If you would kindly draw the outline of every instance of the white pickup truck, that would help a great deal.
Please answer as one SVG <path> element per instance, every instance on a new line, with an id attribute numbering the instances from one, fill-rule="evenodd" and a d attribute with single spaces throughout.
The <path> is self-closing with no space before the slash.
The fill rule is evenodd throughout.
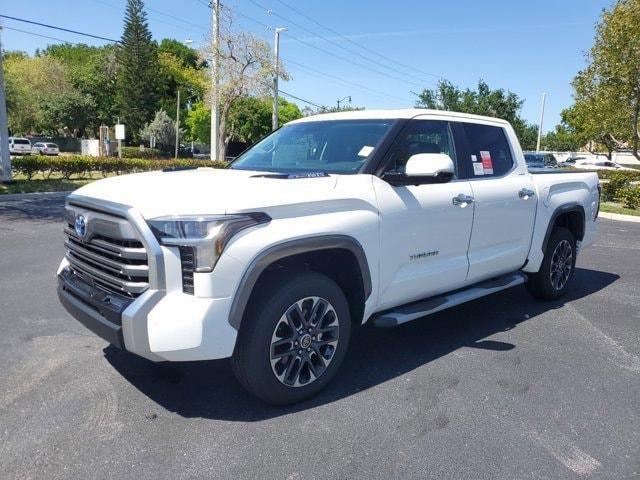
<path id="1" fill-rule="evenodd" d="M 441 111 L 399 110 L 346 112 L 309 117 L 289 123 L 255 145 L 225 169 L 204 168 L 143 173 L 95 181 L 68 196 L 64 231 L 66 252 L 58 271 L 58 291 L 61 302 L 76 319 L 113 345 L 153 361 L 193 361 L 231 357 L 236 376 L 245 388 L 266 402 L 285 405 L 314 395 L 334 377 L 346 354 L 352 328 L 367 322 L 388 328 L 522 283 L 540 299 L 557 299 L 568 289 L 579 250 L 594 241 L 599 205 L 599 183 L 595 173 L 530 174 L 512 126 L 503 120 Z"/>

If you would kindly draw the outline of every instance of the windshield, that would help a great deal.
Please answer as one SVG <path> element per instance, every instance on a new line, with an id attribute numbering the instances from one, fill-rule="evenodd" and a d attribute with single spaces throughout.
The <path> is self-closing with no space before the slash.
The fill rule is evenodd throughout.
<path id="1" fill-rule="evenodd" d="M 316 121 L 296 123 L 284 126 L 261 141 L 240 156 L 229 167 L 233 169 L 281 172 L 356 173 L 373 153 L 395 120 L 335 120 L 333 121 Z"/>
<path id="2" fill-rule="evenodd" d="M 29 145 L 29 140 L 25 139 L 14 139 L 13 142 L 15 144 L 25 145 Z"/>

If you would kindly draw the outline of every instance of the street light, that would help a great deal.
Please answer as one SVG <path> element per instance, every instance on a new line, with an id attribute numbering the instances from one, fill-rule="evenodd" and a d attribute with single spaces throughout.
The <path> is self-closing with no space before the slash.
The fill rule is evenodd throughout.
<path id="1" fill-rule="evenodd" d="M 340 111 L 340 104 L 346 100 L 348 100 L 349 103 L 351 103 L 351 97 L 350 95 L 345 97 L 341 99 L 338 99 L 337 102 L 337 110 Z"/>
<path id="2" fill-rule="evenodd" d="M 280 28 L 275 28 L 274 50 L 275 58 L 275 70 L 274 74 L 273 95 L 272 126 L 273 131 L 277 130 L 279 125 L 278 112 L 278 102 L 279 90 L 278 86 L 279 72 L 279 43 L 280 33 L 287 31 L 287 29 L 283 27 L 278 27 Z"/>

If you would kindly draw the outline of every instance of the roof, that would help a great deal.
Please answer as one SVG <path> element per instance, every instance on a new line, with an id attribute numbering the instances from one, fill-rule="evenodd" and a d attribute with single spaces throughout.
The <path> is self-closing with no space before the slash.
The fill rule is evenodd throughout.
<path id="1" fill-rule="evenodd" d="M 348 111 L 320 114 L 302 118 L 289 123 L 298 123 L 318 121 L 339 120 L 362 120 L 369 119 L 373 120 L 380 119 L 409 119 L 418 116 L 427 116 L 450 117 L 461 119 L 479 120 L 492 123 L 509 124 L 506 121 L 498 118 L 449 111 L 413 108 L 413 109 L 364 110 Z"/>

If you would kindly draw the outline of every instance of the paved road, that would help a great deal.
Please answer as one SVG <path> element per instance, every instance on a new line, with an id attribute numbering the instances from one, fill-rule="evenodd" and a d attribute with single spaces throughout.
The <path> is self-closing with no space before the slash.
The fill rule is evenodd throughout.
<path id="1" fill-rule="evenodd" d="M 333 384 L 316 399 L 290 408 L 269 408 L 246 395 L 234 380 L 227 361 L 160 367 L 111 348 L 69 317 L 57 303 L 55 295 L 55 269 L 62 254 L 61 197 L 39 196 L 21 200 L 0 200 L 0 449 L 1 478 L 172 478 L 413 478 L 456 479 L 631 478 L 640 474 L 640 225 L 602 220 L 598 244 L 580 257 L 573 288 L 564 302 L 537 303 L 519 287 L 392 330 L 362 329 L 355 337 L 346 363 Z"/>

